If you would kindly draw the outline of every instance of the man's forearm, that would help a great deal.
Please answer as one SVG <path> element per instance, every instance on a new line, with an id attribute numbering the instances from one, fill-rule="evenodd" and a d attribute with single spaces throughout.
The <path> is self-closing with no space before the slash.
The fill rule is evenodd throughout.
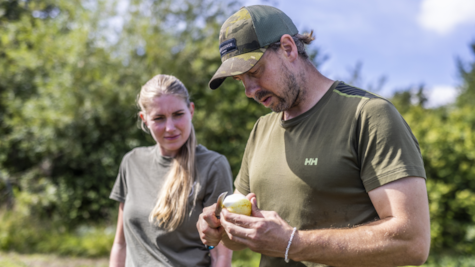
<path id="1" fill-rule="evenodd" d="M 427 258 L 429 245 L 426 238 L 418 233 L 414 233 L 408 226 L 400 225 L 395 218 L 388 218 L 383 220 L 378 221 L 358 227 L 346 229 L 334 229 L 303 231 L 298 231 L 292 242 L 289 253 L 289 258 L 296 261 L 305 261 L 316 262 L 334 266 L 386 266 L 419 265 L 423 264 Z"/>

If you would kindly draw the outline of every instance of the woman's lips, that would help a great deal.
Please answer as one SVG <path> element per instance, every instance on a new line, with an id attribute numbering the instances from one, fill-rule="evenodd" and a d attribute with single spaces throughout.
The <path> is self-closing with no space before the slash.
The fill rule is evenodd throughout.
<path id="1" fill-rule="evenodd" d="M 179 135 L 174 135 L 172 136 L 168 136 L 164 137 L 165 140 L 172 141 L 178 139 Z"/>

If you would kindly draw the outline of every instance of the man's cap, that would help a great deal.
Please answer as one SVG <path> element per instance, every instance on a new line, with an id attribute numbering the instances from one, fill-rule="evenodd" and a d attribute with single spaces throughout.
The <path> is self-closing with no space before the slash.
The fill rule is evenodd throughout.
<path id="1" fill-rule="evenodd" d="M 246 72 L 252 68 L 259 60 L 265 52 L 268 45 L 280 41 L 281 36 L 285 34 L 294 35 L 299 32 L 290 18 L 280 10 L 274 7 L 263 5 L 255 5 L 253 6 L 243 7 L 227 19 L 222 26 L 219 35 L 219 48 L 222 63 L 210 81 L 209 84 L 210 89 L 217 89 L 227 77 L 241 74 Z"/>

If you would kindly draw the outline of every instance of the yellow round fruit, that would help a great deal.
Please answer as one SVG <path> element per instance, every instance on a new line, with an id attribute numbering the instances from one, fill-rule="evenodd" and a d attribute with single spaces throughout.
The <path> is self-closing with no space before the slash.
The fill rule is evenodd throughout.
<path id="1" fill-rule="evenodd" d="M 245 196 L 238 194 L 233 194 L 228 196 L 227 196 L 223 202 L 223 207 L 227 209 L 229 212 L 234 213 L 241 214 L 249 216 L 251 215 L 251 203 Z"/>

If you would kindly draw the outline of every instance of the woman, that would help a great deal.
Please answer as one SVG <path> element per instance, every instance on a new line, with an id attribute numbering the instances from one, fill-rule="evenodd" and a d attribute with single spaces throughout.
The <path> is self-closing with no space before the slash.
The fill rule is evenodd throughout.
<path id="1" fill-rule="evenodd" d="M 229 164 L 224 156 L 209 150 L 201 145 L 197 145 L 192 122 L 194 106 L 185 87 L 177 78 L 167 75 L 157 75 L 143 86 L 137 99 L 142 126 L 144 130 L 150 133 L 157 144 L 155 146 L 135 148 L 124 156 L 110 198 L 120 202 L 116 235 L 111 253 L 110 266 L 231 266 L 232 252 L 221 244 L 212 250 L 208 250 L 201 241 L 195 225 L 203 208 L 216 202 L 218 195 L 223 192 L 232 192 L 232 178 Z"/>

